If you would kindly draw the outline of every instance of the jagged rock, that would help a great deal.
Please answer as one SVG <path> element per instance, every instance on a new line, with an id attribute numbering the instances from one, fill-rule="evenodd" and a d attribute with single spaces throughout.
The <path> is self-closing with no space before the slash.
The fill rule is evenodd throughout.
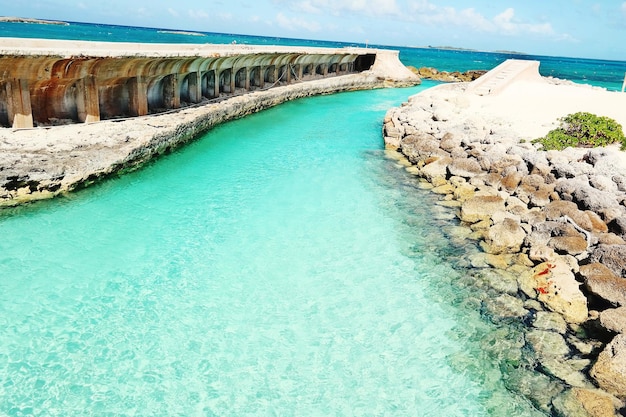
<path id="1" fill-rule="evenodd" d="M 541 367 L 549 374 L 563 381 L 567 384 L 573 387 L 586 388 L 593 388 L 593 386 L 587 379 L 584 374 L 577 369 L 566 359 L 552 356 L 548 356 L 541 359 Z"/>
<path id="2" fill-rule="evenodd" d="M 616 404 L 619 408 L 619 401 L 614 397 L 602 391 L 596 389 L 572 388 L 562 393 L 553 400 L 553 405 L 556 412 L 559 417 L 612 417 L 616 415 Z"/>
<path id="3" fill-rule="evenodd" d="M 481 271 L 480 275 L 487 283 L 493 289 L 500 293 L 512 295 L 517 295 L 518 290 L 517 279 L 512 273 L 502 270 L 486 269 Z M 506 266 L 510 266 L 512 259 L 507 262 L 503 262 Z M 487 264 L 493 265 L 487 260 Z M 494 255 L 486 255 L 490 257 Z"/>
<path id="4" fill-rule="evenodd" d="M 503 318 L 523 317 L 527 315 L 529 311 L 524 308 L 524 304 L 522 300 L 507 294 L 502 294 L 492 299 L 486 299 L 484 302 L 485 306 L 491 315 Z"/>
<path id="5" fill-rule="evenodd" d="M 513 391 L 522 393 L 528 397 L 535 406 L 546 413 L 551 412 L 551 407 L 552 399 L 558 395 L 562 390 L 562 386 L 544 374 L 538 373 L 532 370 L 517 369 L 509 375 L 505 381 L 506 387 Z"/>
<path id="6" fill-rule="evenodd" d="M 486 252 L 491 254 L 516 253 L 520 251 L 521 246 L 526 238 L 526 234 L 518 222 L 509 218 L 505 218 L 504 220 L 490 227 L 486 236 L 485 239 L 484 245 L 481 245 Z"/>
<path id="7" fill-rule="evenodd" d="M 542 262 L 552 261 L 556 259 L 556 254 L 553 248 L 549 247 L 545 245 L 540 244 L 530 245 L 529 254 L 530 260 Z"/>
<path id="8" fill-rule="evenodd" d="M 609 309 L 605 310 L 600 313 L 600 322 L 605 329 L 618 333 L 626 333 L 626 306 L 624 306 L 614 309 Z"/>
<path id="9" fill-rule="evenodd" d="M 599 245 L 593 252 L 590 257 L 590 261 L 601 263 L 610 269 L 617 276 L 626 278 L 626 246 L 622 245 Z"/>
<path id="10" fill-rule="evenodd" d="M 613 233 L 600 233 L 594 235 L 598 242 L 598 244 L 613 245 L 626 245 L 626 240 L 625 240 L 621 237 Z"/>
<path id="11" fill-rule="evenodd" d="M 557 313 L 542 311 L 538 311 L 535 316 L 532 325 L 538 329 L 552 331 L 556 332 L 560 334 L 565 334 L 567 330 L 567 325 L 565 321 L 561 315 Z"/>
<path id="12" fill-rule="evenodd" d="M 548 246 L 553 249 L 559 253 L 577 255 L 582 253 L 586 251 L 588 246 L 586 239 L 581 236 L 559 236 L 551 238 L 548 242 Z"/>
<path id="13" fill-rule="evenodd" d="M 579 289 L 579 284 L 575 279 L 568 264 L 560 259 L 553 262 L 547 262 L 537 265 L 536 267 L 520 276 L 520 288 L 532 293 L 529 289 L 530 286 L 536 292 L 536 298 L 552 311 L 562 314 L 565 320 L 570 323 L 583 323 L 587 318 L 588 314 L 586 298 Z"/>
<path id="14" fill-rule="evenodd" d="M 576 189 L 572 194 L 574 203 L 575 202 L 584 209 L 593 211 L 597 213 L 601 212 L 605 209 L 620 206 L 614 193 L 598 190 L 589 185 L 586 186 Z"/>
<path id="15" fill-rule="evenodd" d="M 450 152 L 461 147 L 461 140 L 459 136 L 453 134 L 450 132 L 446 132 L 440 141 L 440 148 L 448 152 Z"/>
<path id="16" fill-rule="evenodd" d="M 618 217 L 613 219 L 608 225 L 608 229 L 612 232 L 621 237 L 625 239 L 626 239 L 626 216 L 621 216 L 623 217 Z"/>
<path id="17" fill-rule="evenodd" d="M 622 399 L 626 399 L 626 334 L 619 334 L 610 342 L 600 354 L 596 362 L 592 368 L 590 374 L 602 389 Z"/>
<path id="18" fill-rule="evenodd" d="M 564 338 L 559 334 L 555 332 L 535 329 L 529 331 L 526 337 L 527 341 L 533 348 L 540 358 L 547 357 L 552 357 L 556 356 L 560 357 L 564 357 L 570 353 L 570 350 Z"/>
<path id="19" fill-rule="evenodd" d="M 510 192 L 514 191 L 520 184 L 523 177 L 522 173 L 517 172 L 513 172 L 503 177 L 500 182 L 501 187 L 506 190 Z"/>
<path id="20" fill-rule="evenodd" d="M 454 192 L 454 196 L 457 201 L 463 202 L 473 197 L 474 197 L 476 188 L 472 185 L 468 183 L 458 185 Z"/>
<path id="21" fill-rule="evenodd" d="M 475 223 L 482 220 L 490 219 L 492 214 L 497 211 L 504 210 L 504 199 L 498 196 L 476 196 L 469 199 L 464 202 L 461 208 L 461 220 L 468 223 Z"/>
<path id="22" fill-rule="evenodd" d="M 447 157 L 433 157 L 426 160 L 427 163 L 421 168 L 422 175 L 430 182 L 434 185 L 444 185 L 447 172 L 447 167 L 452 160 L 451 158 L 446 156 Z M 434 180 L 438 178 L 438 181 Z"/>
<path id="23" fill-rule="evenodd" d="M 613 181 L 612 179 L 605 176 L 595 174 L 597 175 L 590 175 L 589 178 L 590 185 L 599 190 L 614 193 L 618 191 L 617 185 Z"/>
<path id="24" fill-rule="evenodd" d="M 433 156 L 440 156 L 444 152 L 439 147 L 439 141 L 432 135 L 424 133 L 420 133 L 412 135 L 404 136 L 401 140 L 401 151 L 412 163 L 416 163 L 423 159 Z"/>
<path id="25" fill-rule="evenodd" d="M 470 178 L 479 173 L 482 172 L 480 165 L 476 159 L 472 158 L 454 158 L 452 162 L 448 167 L 450 175 L 462 177 L 466 178 Z"/>

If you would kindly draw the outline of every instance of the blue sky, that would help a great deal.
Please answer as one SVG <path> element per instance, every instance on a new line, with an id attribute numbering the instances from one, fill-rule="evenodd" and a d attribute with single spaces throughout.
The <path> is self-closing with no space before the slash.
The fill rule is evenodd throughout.
<path id="1" fill-rule="evenodd" d="M 187 30 L 340 41 L 403 46 L 450 46 L 490 51 L 509 50 L 541 55 L 548 55 L 626 60 L 626 0 L 475 0 L 471 1 L 449 0 L 173 0 L 0 0 L 0 15 Z"/>

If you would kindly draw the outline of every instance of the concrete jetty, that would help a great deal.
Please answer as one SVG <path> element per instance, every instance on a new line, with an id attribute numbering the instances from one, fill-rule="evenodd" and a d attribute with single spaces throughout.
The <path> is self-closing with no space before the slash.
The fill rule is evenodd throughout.
<path id="1" fill-rule="evenodd" d="M 286 101 L 308 96 L 346 91 L 418 84 L 420 79 L 399 62 L 398 51 L 343 47 L 338 49 L 237 45 L 186 44 L 182 45 L 33 40 L 5 38 L 0 40 L 0 206 L 47 198 L 88 185 L 110 174 L 135 168 L 155 156 L 196 138 L 203 132 L 220 123 L 262 110 Z"/>
<path id="2" fill-rule="evenodd" d="M 270 46 L 192 44 L 149 44 L 8 38 L 0 39 L 0 126 L 18 128 L 103 120 L 146 115 L 183 107 L 200 102 L 302 81 L 368 71 L 376 63 L 393 78 L 397 78 L 398 70 L 402 71 L 397 52 L 357 48 L 342 48 L 338 49 Z M 411 78 L 406 72 L 400 78 Z"/>

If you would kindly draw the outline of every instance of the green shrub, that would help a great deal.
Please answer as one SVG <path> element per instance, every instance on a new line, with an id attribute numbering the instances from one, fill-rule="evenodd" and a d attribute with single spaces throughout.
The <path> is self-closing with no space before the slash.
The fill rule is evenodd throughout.
<path id="1" fill-rule="evenodd" d="M 586 112 L 578 112 L 559 119 L 561 122 L 559 127 L 551 131 L 544 137 L 533 140 L 533 143 L 541 143 L 545 150 L 555 149 L 561 150 L 567 147 L 599 147 L 620 142 L 622 150 L 626 149 L 626 140 L 621 125 L 611 118 L 596 115 Z"/>

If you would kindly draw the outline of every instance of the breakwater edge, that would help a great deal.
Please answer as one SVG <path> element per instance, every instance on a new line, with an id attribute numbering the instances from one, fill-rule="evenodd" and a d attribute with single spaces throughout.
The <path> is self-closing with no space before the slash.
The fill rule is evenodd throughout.
<path id="1" fill-rule="evenodd" d="M 512 366 L 536 369 L 559 386 L 549 385 L 539 377 L 512 383 L 512 388 L 530 397 L 537 407 L 552 415 L 607 416 L 623 413 L 626 388 L 626 256 L 626 179 L 623 153 L 618 148 L 568 149 L 561 151 L 544 151 L 528 141 L 547 133 L 556 123 L 555 110 L 567 113 L 578 99 L 599 105 L 597 112 L 610 112 L 614 101 L 626 98 L 586 86 L 575 86 L 568 82 L 544 78 L 530 72 L 493 95 L 467 83 L 437 86 L 412 97 L 401 107 L 390 110 L 386 115 L 383 131 L 389 155 L 405 164 L 407 170 L 423 180 L 423 187 L 441 196 L 439 204 L 447 208 L 458 218 L 459 226 L 448 231 L 452 240 L 475 240 L 477 250 L 467 254 L 467 265 L 475 285 L 489 294 L 481 301 L 481 309 L 493 321 L 516 321 L 526 326 L 525 338 L 519 345 L 528 359 Z M 527 112 L 533 107 L 543 114 Z M 553 93 L 557 101 L 549 101 Z"/>

